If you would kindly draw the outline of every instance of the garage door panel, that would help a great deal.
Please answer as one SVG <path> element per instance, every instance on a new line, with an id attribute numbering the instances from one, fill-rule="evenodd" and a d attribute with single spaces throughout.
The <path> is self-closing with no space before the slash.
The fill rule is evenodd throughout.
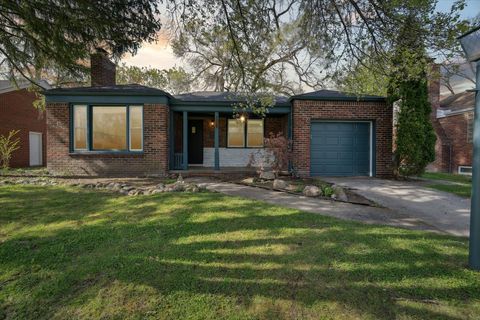
<path id="1" fill-rule="evenodd" d="M 370 123 L 348 122 L 312 122 L 311 127 L 311 175 L 336 176 L 370 175 Z"/>

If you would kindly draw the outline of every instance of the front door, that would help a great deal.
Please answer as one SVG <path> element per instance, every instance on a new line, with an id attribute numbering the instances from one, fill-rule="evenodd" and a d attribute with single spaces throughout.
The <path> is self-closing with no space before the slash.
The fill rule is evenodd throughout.
<path id="1" fill-rule="evenodd" d="M 30 166 L 41 166 L 42 164 L 42 135 L 41 133 L 33 132 L 29 132 L 29 162 Z"/>
<path id="2" fill-rule="evenodd" d="M 203 120 L 189 120 L 188 123 L 188 164 L 203 164 Z"/>

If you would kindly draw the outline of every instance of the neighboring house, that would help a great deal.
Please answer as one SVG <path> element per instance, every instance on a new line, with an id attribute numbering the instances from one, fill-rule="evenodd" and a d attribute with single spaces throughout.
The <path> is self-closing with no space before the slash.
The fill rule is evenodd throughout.
<path id="1" fill-rule="evenodd" d="M 327 175 L 350 176 L 356 175 L 385 177 L 391 176 L 392 144 L 392 108 L 383 97 L 366 96 L 359 99 L 334 91 L 325 90 L 289 97 L 277 97 L 274 107 L 270 108 L 264 120 L 249 113 L 241 119 L 234 119 L 232 106 L 241 98 L 234 93 L 200 92 L 173 96 L 161 90 L 138 85 L 115 85 L 115 71 L 113 63 L 101 52 L 92 56 L 92 87 L 54 89 L 45 91 L 47 106 L 48 146 L 47 151 L 49 172 L 81 175 L 124 175 L 165 174 L 172 170 L 195 171 L 198 167 L 215 172 L 222 169 L 247 167 L 251 152 L 262 152 L 264 140 L 271 133 L 282 133 L 292 139 L 295 168 L 300 175 L 307 176 Z"/>
<path id="2" fill-rule="evenodd" d="M 434 121 L 438 140 L 436 148 L 436 161 L 428 168 L 433 171 L 458 173 L 463 174 L 471 174 L 472 166 L 473 144 L 473 125 L 475 98 L 475 93 L 466 91 L 461 93 L 450 96 L 440 101 L 437 108 L 434 111 L 435 117 Z"/>
<path id="3" fill-rule="evenodd" d="M 38 98 L 34 93 L 28 90 L 30 83 L 25 81 L 18 82 L 16 86 L 8 80 L 0 80 L 0 135 L 7 135 L 12 130 L 20 130 L 16 137 L 20 138 L 19 149 L 14 152 L 10 164 L 11 167 L 17 167 L 40 166 L 45 165 L 46 157 L 46 118 L 44 112 L 34 109 L 33 102 Z M 39 81 L 38 85 L 45 89 L 51 88 L 46 81 Z"/>

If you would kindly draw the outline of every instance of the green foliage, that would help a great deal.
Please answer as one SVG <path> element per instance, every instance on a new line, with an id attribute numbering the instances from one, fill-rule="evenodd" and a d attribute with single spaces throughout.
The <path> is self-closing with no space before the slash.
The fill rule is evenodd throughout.
<path id="1" fill-rule="evenodd" d="M 334 194 L 334 190 L 330 185 L 326 184 L 322 184 L 321 186 L 322 194 L 324 197 L 330 197 Z"/>
<path id="2" fill-rule="evenodd" d="M 13 154 L 13 152 L 20 148 L 20 140 L 18 137 L 14 137 L 21 131 L 19 130 L 12 130 L 6 135 L 0 135 L 0 162 L 2 169 L 8 169 L 10 164 L 10 160 Z"/>
<path id="3" fill-rule="evenodd" d="M 395 161 L 398 174 L 408 176 L 422 174 L 429 163 L 435 160 L 435 145 L 436 137 L 430 120 L 431 108 L 428 98 L 428 89 L 426 79 L 417 79 L 419 80 L 402 81 L 399 85 L 400 106 L 398 116 L 398 121 L 396 127 L 397 133 L 396 138 Z"/>
<path id="4" fill-rule="evenodd" d="M 161 26 L 158 9 L 159 3 L 153 0 L 140 0 L 134 1 L 114 0 L 92 1 L 68 0 L 61 1 L 51 0 L 21 1 L 0 0 L 0 40 L 0 64 L 9 78 L 13 78 L 17 73 L 28 79 L 36 78 L 34 73 L 46 66 L 66 70 L 73 74 L 83 74 L 87 69 L 83 63 L 97 47 L 102 47 L 112 54 L 114 58 L 119 58 L 126 52 L 135 53 L 143 41 L 150 42 L 154 40 Z"/>
<path id="5" fill-rule="evenodd" d="M 175 67 L 168 69 L 162 69 L 142 67 L 132 66 L 127 66 L 126 64 L 122 64 L 122 66 L 118 67 L 116 75 L 117 79 L 116 80 L 118 84 L 130 84 L 134 83 L 161 89 L 173 94 L 184 93 L 190 91 L 191 87 L 194 83 L 192 75 L 187 72 L 182 68 Z"/>

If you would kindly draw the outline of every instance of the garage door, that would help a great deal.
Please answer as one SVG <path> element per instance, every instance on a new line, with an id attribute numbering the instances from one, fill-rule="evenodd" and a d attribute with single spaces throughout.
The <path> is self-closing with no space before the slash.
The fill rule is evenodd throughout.
<path id="1" fill-rule="evenodd" d="M 370 166 L 371 149 L 370 142 L 371 138 L 370 133 L 370 129 L 371 123 L 367 122 L 312 122 L 311 127 L 311 176 L 369 176 L 371 170 Z"/>

